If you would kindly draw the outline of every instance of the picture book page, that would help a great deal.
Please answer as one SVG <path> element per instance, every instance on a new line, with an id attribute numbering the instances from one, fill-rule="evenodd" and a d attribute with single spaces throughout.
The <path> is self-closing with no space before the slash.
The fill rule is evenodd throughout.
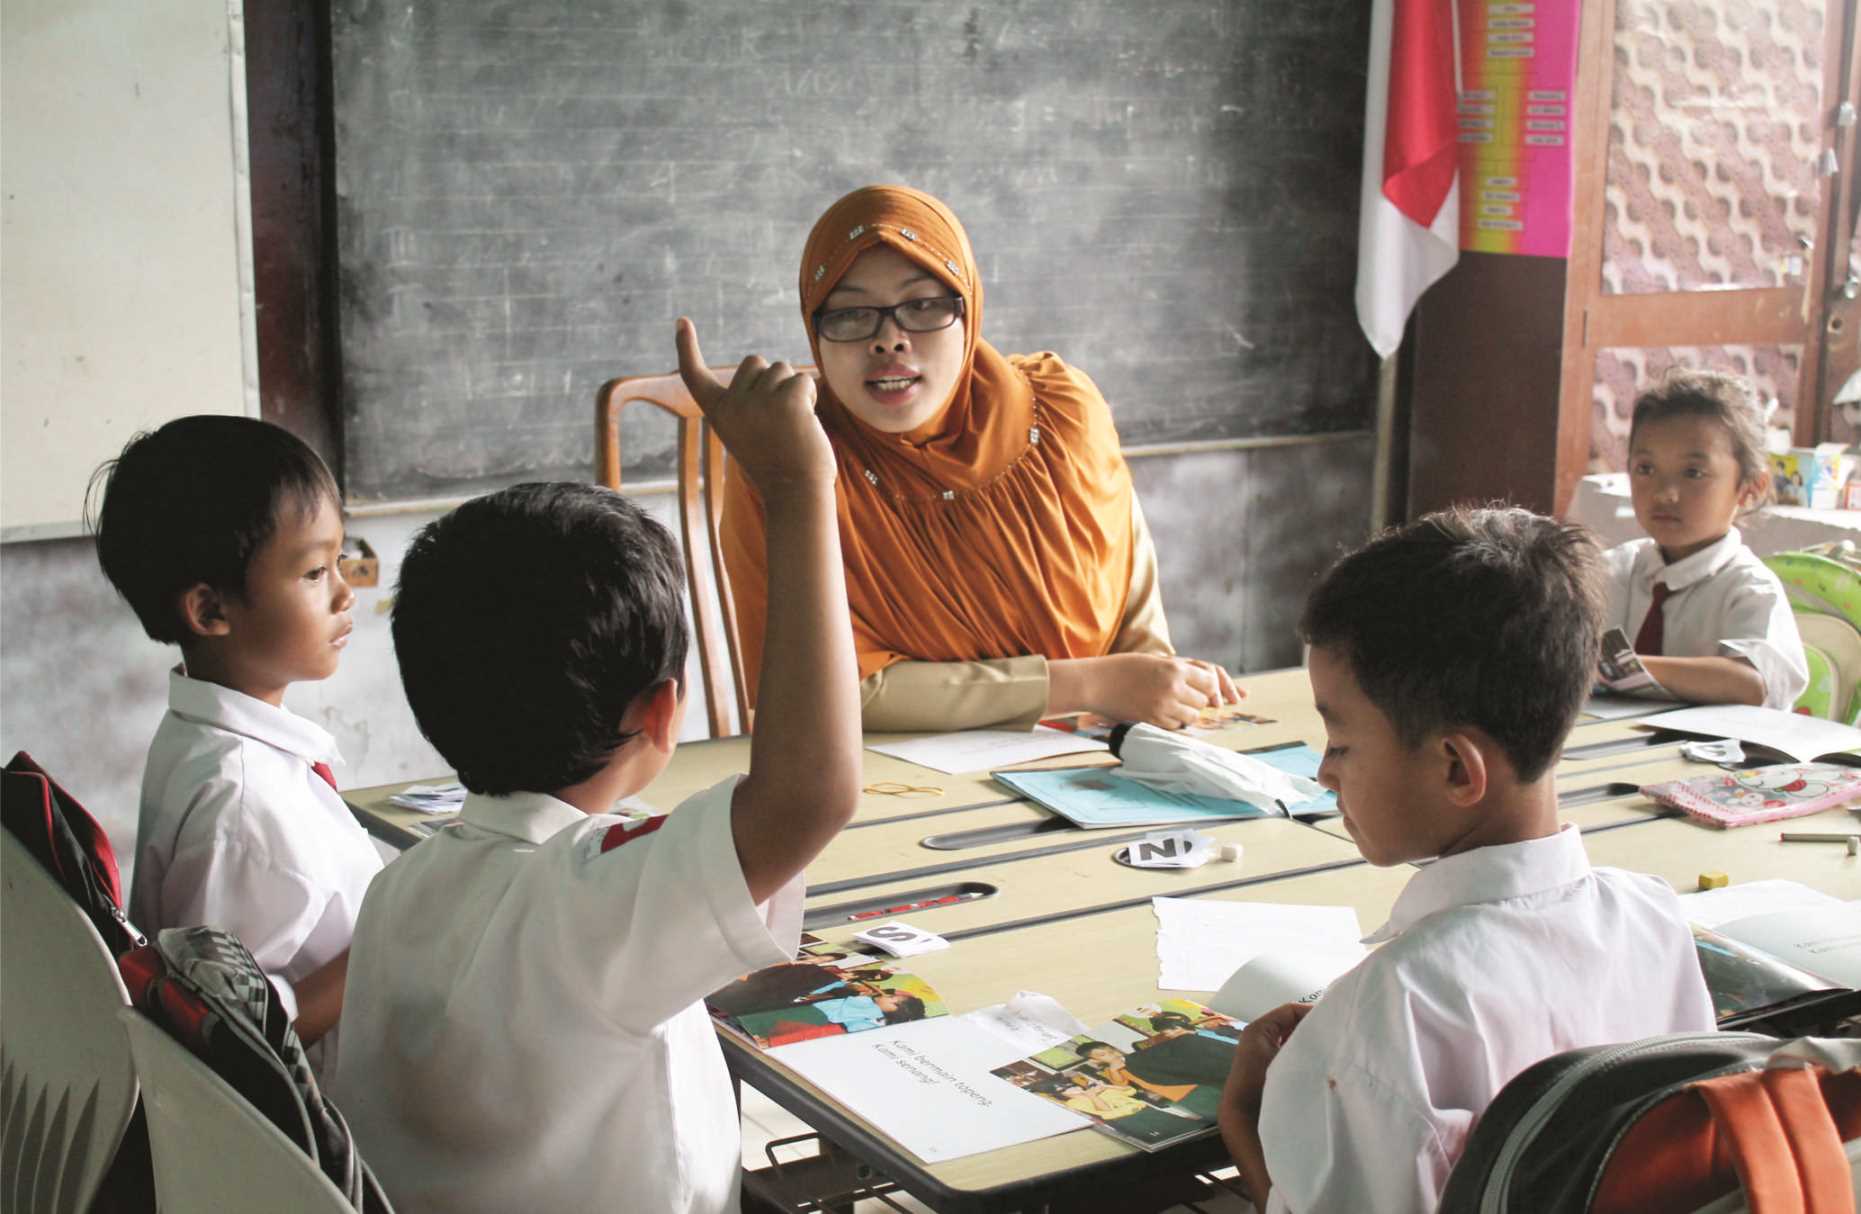
<path id="1" fill-rule="evenodd" d="M 1049 997 L 1024 993 L 1008 1003 L 957 1016 L 884 1027 L 854 1036 L 802 1041 L 769 1051 L 772 1058 L 823 1090 L 920 1159 L 934 1163 L 1026 1142 L 1090 1125 L 1087 1117 L 1001 1081 L 998 1071 L 1013 1060 L 1071 1039 L 1082 1026 Z"/>
<path id="2" fill-rule="evenodd" d="M 1148 1151 L 1215 1131 L 1221 1096 L 1240 1031 L 1234 1021 L 1190 1000 L 1171 998 L 1139 1008 L 994 1070 L 995 1076 L 1051 1104 L 1090 1118 L 1093 1126 L 1129 1144 Z"/>
<path id="3" fill-rule="evenodd" d="M 1718 933 L 1764 952 L 1796 968 L 1853 989 L 1861 989 L 1861 902 L 1836 902 L 1814 907 L 1801 907 L 1737 919 L 1719 926 Z"/>

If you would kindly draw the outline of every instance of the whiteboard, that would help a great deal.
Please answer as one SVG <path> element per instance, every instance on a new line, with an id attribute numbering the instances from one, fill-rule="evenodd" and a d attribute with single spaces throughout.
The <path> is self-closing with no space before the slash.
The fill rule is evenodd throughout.
<path id="1" fill-rule="evenodd" d="M 191 413 L 258 414 L 246 160 L 245 91 L 241 0 L 7 0 L 0 7 L 0 369 L 0 541 L 78 534 L 87 479 L 135 433 Z"/>

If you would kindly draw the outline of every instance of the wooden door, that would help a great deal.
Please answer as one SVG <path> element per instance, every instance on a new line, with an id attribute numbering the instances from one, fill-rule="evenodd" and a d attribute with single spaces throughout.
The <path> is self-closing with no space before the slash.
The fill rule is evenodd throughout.
<path id="1" fill-rule="evenodd" d="M 1559 454 L 1558 506 L 1565 509 L 1577 478 L 1589 470 L 1620 471 L 1625 465 L 1629 413 L 1636 390 L 1673 365 L 1704 366 L 1746 375 L 1775 406 L 1773 424 L 1791 427 L 1799 444 L 1813 441 L 1825 411 L 1819 407 L 1832 197 L 1842 178 L 1828 173 L 1837 140 L 1834 103 L 1846 87 L 1852 0 L 1599 0 L 1585 6 L 1578 114 L 1580 134 L 1559 411 L 1567 421 Z"/>

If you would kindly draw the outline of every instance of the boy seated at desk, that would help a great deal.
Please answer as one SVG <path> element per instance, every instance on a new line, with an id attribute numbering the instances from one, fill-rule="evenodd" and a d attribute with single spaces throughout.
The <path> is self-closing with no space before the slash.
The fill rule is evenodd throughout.
<path id="1" fill-rule="evenodd" d="M 608 814 L 618 799 L 640 790 L 664 768 L 679 738 L 687 641 L 679 552 L 667 532 L 619 494 L 584 484 L 527 484 L 466 503 L 419 534 L 402 564 L 392 629 L 406 693 L 421 727 L 469 790 L 458 821 L 411 849 L 376 880 L 356 926 L 336 1095 L 400 1214 L 431 1211 L 610 1210 L 719 1214 L 739 1208 L 740 1124 L 734 1093 L 702 996 L 745 972 L 790 960 L 798 943 L 802 869 L 850 818 L 859 793 L 859 691 L 834 521 L 833 458 L 815 416 L 812 377 L 749 358 L 726 390 L 704 368 L 693 332 L 680 323 L 680 363 L 695 398 L 769 506 L 770 632 L 749 771 L 690 798 L 668 815 L 631 823 Z"/>
<path id="2" fill-rule="evenodd" d="M 341 761 L 330 733 L 282 706 L 288 686 L 334 675 L 352 627 L 353 593 L 337 567 L 344 533 L 338 486 L 317 454 L 285 430 L 252 418 L 192 415 L 135 437 L 97 479 L 104 491 L 95 528 L 100 565 L 154 640 L 179 646 L 182 662 L 169 673 L 169 707 L 149 746 L 141 788 L 129 917 L 151 937 L 162 929 L 209 925 L 237 935 L 271 982 L 319 1074 L 332 1069 L 350 938 L 365 891 L 383 860 L 338 793 L 331 763 Z"/>
<path id="3" fill-rule="evenodd" d="M 1336 792 L 1346 828 L 1371 864 L 1436 860 L 1415 872 L 1374 941 L 1382 946 L 1328 988 L 1315 1005 L 1284 1005 L 1249 1025 L 1237 1050 L 1219 1115 L 1223 1138 L 1262 1211 L 1432 1211 L 1475 1120 L 1508 1079 L 1548 1055 L 1587 1045 L 1714 1027 L 1713 1010 L 1675 893 L 1658 878 L 1590 866 L 1576 828 L 1559 825 L 1552 766 L 1592 681 L 1598 653 L 1601 600 L 1598 553 L 1583 530 L 1513 508 L 1441 512 L 1377 538 L 1334 565 L 1308 599 L 1301 624 L 1316 705 L 1328 735 L 1319 781 Z"/>

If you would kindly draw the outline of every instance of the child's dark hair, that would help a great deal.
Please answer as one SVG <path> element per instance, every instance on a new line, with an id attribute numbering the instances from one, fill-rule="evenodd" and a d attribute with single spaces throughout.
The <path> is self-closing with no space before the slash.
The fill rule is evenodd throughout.
<path id="1" fill-rule="evenodd" d="M 926 1007 L 922 999 L 916 996 L 900 994 L 895 996 L 893 1009 L 882 1013 L 886 1024 L 895 1024 L 924 1019 Z"/>
<path id="2" fill-rule="evenodd" d="M 1074 1047 L 1075 1053 L 1082 1058 L 1088 1058 L 1093 1049 L 1117 1049 L 1108 1043 L 1097 1040 L 1085 1040 Z"/>
<path id="3" fill-rule="evenodd" d="M 1183 1013 L 1170 1011 L 1161 1011 L 1150 1018 L 1153 1033 L 1164 1027 L 1189 1029 L 1193 1026 L 1189 1017 Z"/>
<path id="4" fill-rule="evenodd" d="M 1304 641 L 1342 655 L 1367 698 L 1388 718 L 1398 737 L 1411 749 L 1430 735 L 1464 724 L 1477 727 L 1496 739 L 1521 781 L 1536 781 L 1553 761 L 1596 675 L 1602 610 L 1598 549 L 1587 531 L 1519 508 L 1453 508 L 1385 532 L 1333 565 L 1307 599 L 1299 629 Z"/>
<path id="5" fill-rule="evenodd" d="M 183 593 L 202 582 L 222 594 L 243 595 L 251 558 L 273 535 L 288 509 L 309 517 L 321 504 L 341 501 L 334 478 L 317 454 L 286 429 L 244 416 L 201 415 L 181 418 L 132 437 L 119 456 L 98 468 L 87 487 L 86 518 L 104 574 L 133 609 L 148 635 L 156 641 L 186 645 L 192 638 L 180 606 Z"/>
<path id="6" fill-rule="evenodd" d="M 1635 436 L 1644 424 L 1679 417 L 1704 417 L 1718 422 L 1726 429 L 1739 472 L 1740 486 L 1766 481 L 1766 489 L 1759 501 L 1769 499 L 1769 467 L 1762 412 L 1751 384 L 1741 377 L 1709 370 L 1675 369 L 1637 397 L 1633 408 L 1628 446 L 1632 453 Z"/>
<path id="7" fill-rule="evenodd" d="M 404 689 L 419 726 L 469 790 L 490 795 L 561 789 L 593 776 L 631 735 L 621 733 L 622 717 L 638 695 L 683 673 L 688 643 L 677 547 L 667 531 L 619 493 L 586 484 L 533 482 L 474 499 L 425 527 L 412 542 L 401 566 L 391 627 Z"/>

